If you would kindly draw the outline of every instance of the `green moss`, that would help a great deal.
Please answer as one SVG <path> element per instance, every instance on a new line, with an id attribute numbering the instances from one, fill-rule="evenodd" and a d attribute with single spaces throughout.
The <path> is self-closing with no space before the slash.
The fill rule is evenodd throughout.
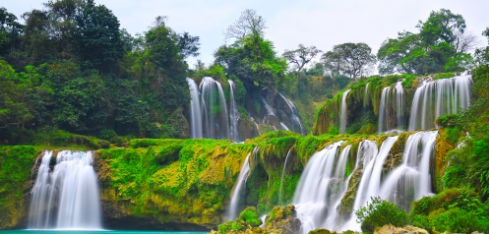
<path id="1" fill-rule="evenodd" d="M 0 209 L 3 212 L 0 212 L 0 229 L 10 228 L 16 225 L 25 214 L 27 207 L 24 207 L 24 196 L 26 184 L 30 177 L 31 170 L 34 165 L 36 158 L 41 152 L 39 148 L 31 146 L 0 146 Z"/>

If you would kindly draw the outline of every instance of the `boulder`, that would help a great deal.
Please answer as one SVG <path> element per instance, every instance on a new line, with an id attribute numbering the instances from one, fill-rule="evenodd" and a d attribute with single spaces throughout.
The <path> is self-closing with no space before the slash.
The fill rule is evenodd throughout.
<path id="1" fill-rule="evenodd" d="M 299 233 L 301 226 L 301 222 L 296 216 L 296 211 L 294 205 L 290 205 L 283 207 L 277 206 L 273 208 L 270 214 L 266 218 L 266 228 L 270 230 L 275 229 L 282 230 L 282 234 L 292 234 Z"/>
<path id="2" fill-rule="evenodd" d="M 374 233 L 375 234 L 429 234 L 429 232 L 423 229 L 412 226 L 409 225 L 402 228 L 393 226 L 394 225 L 388 224 L 390 225 L 385 225 L 381 228 L 376 230 Z"/>

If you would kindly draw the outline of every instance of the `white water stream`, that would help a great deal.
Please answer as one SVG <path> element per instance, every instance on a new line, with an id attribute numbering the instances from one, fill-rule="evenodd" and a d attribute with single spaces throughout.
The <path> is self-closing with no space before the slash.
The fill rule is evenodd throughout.
<path id="1" fill-rule="evenodd" d="M 95 230 L 102 229 L 101 220 L 101 207 L 96 175 L 92 165 L 93 158 L 91 152 L 68 151 L 60 151 L 57 156 L 56 163 L 52 171 L 50 165 L 53 153 L 52 151 L 45 151 L 39 169 L 36 181 L 32 191 L 31 203 L 29 212 L 28 229 L 84 229 Z"/>

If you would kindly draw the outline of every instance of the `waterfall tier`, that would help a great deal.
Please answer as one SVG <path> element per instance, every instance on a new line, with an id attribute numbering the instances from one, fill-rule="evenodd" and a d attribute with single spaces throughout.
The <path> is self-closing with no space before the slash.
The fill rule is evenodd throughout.
<path id="1" fill-rule="evenodd" d="M 409 126 L 409 131 L 415 131 L 421 129 L 426 130 L 435 128 L 435 121 L 438 117 L 449 114 L 459 113 L 460 109 L 467 108 L 470 104 L 470 88 L 472 84 L 472 77 L 469 75 L 463 75 L 448 79 L 431 80 L 425 81 L 417 88 L 412 102 Z"/>
<path id="2" fill-rule="evenodd" d="M 96 175 L 92 165 L 92 152 L 61 151 L 57 153 L 56 164 L 52 170 L 50 167 L 53 151 L 45 151 L 39 168 L 36 181 L 32 191 L 31 203 L 29 213 L 28 229 L 89 229 L 91 230 L 102 229 L 101 220 L 101 207 Z"/>

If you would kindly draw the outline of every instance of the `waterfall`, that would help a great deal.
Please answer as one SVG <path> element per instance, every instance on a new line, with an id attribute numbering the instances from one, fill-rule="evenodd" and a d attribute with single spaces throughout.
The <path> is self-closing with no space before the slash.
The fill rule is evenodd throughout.
<path id="1" fill-rule="evenodd" d="M 291 117 L 290 115 L 292 130 L 293 128 L 294 132 L 300 133 L 302 135 L 306 135 L 305 131 L 304 130 L 305 128 L 303 123 L 299 116 L 297 107 L 296 107 L 294 103 L 281 94 L 279 92 L 279 95 L 285 102 L 289 108 L 291 112 Z M 300 129 L 296 129 L 296 126 L 300 127 L 298 128 Z"/>
<path id="2" fill-rule="evenodd" d="M 39 169 L 36 181 L 32 191 L 28 225 L 28 229 L 91 229 L 93 230 L 102 228 L 101 221 L 101 207 L 96 175 L 92 165 L 92 152 L 60 151 L 56 159 L 56 164 L 53 171 L 49 168 L 53 152 L 51 151 L 45 151 Z"/>
<path id="3" fill-rule="evenodd" d="M 409 131 L 415 131 L 421 129 L 428 130 L 436 127 L 435 125 L 435 121 L 438 117 L 449 114 L 458 113 L 463 108 L 467 108 L 470 103 L 470 89 L 472 82 L 472 77 L 467 74 L 448 79 L 430 80 L 426 80 L 417 88 L 412 101 L 409 126 Z"/>
<path id="4" fill-rule="evenodd" d="M 389 101 L 390 87 L 388 86 L 383 89 L 381 99 L 379 110 L 379 115 L 378 130 L 378 134 L 380 134 L 387 130 L 388 120 L 388 116 L 387 109 L 389 105 Z"/>
<path id="5" fill-rule="evenodd" d="M 200 97 L 198 87 L 194 80 L 190 78 L 186 78 L 189 85 L 191 97 L 190 114 L 190 126 L 191 138 L 197 139 L 198 138 L 203 138 L 202 120 L 201 107 L 199 97 Z"/>
<path id="6" fill-rule="evenodd" d="M 383 165 L 387 157 L 390 152 L 392 147 L 397 140 L 398 136 L 388 137 L 382 144 L 378 153 L 374 157 L 370 158 L 364 157 L 363 162 L 363 173 L 357 191 L 352 211 L 352 215 L 346 229 L 360 230 L 359 224 L 356 221 L 356 217 L 355 213 L 359 208 L 363 206 L 368 202 L 369 202 L 371 197 L 374 197 L 379 195 L 381 180 Z"/>
<path id="7" fill-rule="evenodd" d="M 250 167 L 249 158 L 250 154 L 248 154 L 248 155 L 244 161 L 241 168 L 234 188 L 231 197 L 229 205 L 228 221 L 229 220 L 233 221 L 238 217 L 239 213 L 239 201 L 242 196 L 241 192 L 244 188 L 245 183 L 250 173 Z"/>
<path id="8" fill-rule="evenodd" d="M 229 139 L 229 124 L 227 107 L 226 102 L 221 84 L 210 77 L 204 77 L 200 85 L 201 95 L 201 103 L 203 111 L 205 127 L 204 137 L 208 138 L 221 139 Z M 220 113 L 216 117 L 216 113 Z"/>
<path id="9" fill-rule="evenodd" d="M 399 82 L 397 82 L 395 86 L 392 94 L 395 101 L 396 107 L 395 105 L 396 111 L 397 123 L 397 127 L 398 129 L 403 127 L 404 125 L 404 92 L 403 88 L 402 83 L 400 80 Z"/>
<path id="10" fill-rule="evenodd" d="M 336 196 L 330 198 L 328 213 L 328 216 L 325 222 L 325 227 L 331 230 L 338 228 L 339 221 L 337 220 L 339 216 L 338 210 L 341 204 L 342 199 L 346 193 L 348 188 L 348 184 L 353 174 L 357 167 L 358 163 L 358 153 L 357 155 L 356 165 L 353 170 L 350 174 L 347 179 L 340 183 L 338 189 L 339 193 L 336 194 Z M 351 145 L 347 145 L 341 153 L 337 163 L 335 174 L 335 178 L 341 179 L 345 179 L 346 168 L 348 157 L 351 149 Z"/>
<path id="11" fill-rule="evenodd" d="M 283 203 L 282 194 L 283 196 L 283 184 L 285 173 L 286 168 L 289 156 L 292 148 L 290 148 L 286 156 L 284 164 L 282 173 L 280 186 L 279 201 L 279 205 L 282 205 Z"/>
<path id="12" fill-rule="evenodd" d="M 347 117 L 347 111 L 346 98 L 348 94 L 350 91 L 350 89 L 347 89 L 342 95 L 341 109 L 340 122 L 340 128 L 339 130 L 340 134 L 344 134 L 346 133 Z"/>
<path id="13" fill-rule="evenodd" d="M 336 160 L 341 146 L 345 142 L 341 141 L 329 145 L 312 156 L 309 160 L 300 178 L 294 195 L 293 202 L 296 208 L 298 217 L 302 223 L 302 232 L 307 233 L 311 230 L 324 226 L 324 222 L 326 217 L 331 210 L 331 205 L 339 197 L 338 193 L 334 193 L 333 187 L 341 186 L 344 178 L 344 168 L 340 167 L 346 167 L 346 163 L 342 166 L 335 165 L 335 161 L 346 161 L 345 157 L 349 154 L 350 147 L 345 147 L 339 159 Z"/>
<path id="14" fill-rule="evenodd" d="M 368 103 L 368 92 L 369 82 L 368 82 L 365 87 L 364 97 L 363 101 L 364 107 L 366 107 Z"/>
<path id="15" fill-rule="evenodd" d="M 438 131 L 432 131 L 430 132 L 419 132 L 411 135 L 407 140 L 403 156 L 403 161 L 401 165 L 391 172 L 389 173 L 384 182 L 380 194 L 381 197 L 390 201 L 402 207 L 408 212 L 410 211 L 412 201 L 421 199 L 424 196 L 432 196 L 430 168 L 430 159 L 434 151 Z"/>
<path id="16" fill-rule="evenodd" d="M 263 106 L 264 107 L 266 111 L 266 115 L 264 117 L 262 121 L 262 123 L 267 123 L 267 121 L 270 115 L 271 116 L 275 116 L 275 113 L 271 106 L 269 105 L 263 97 L 261 97 L 262 102 Z"/>
<path id="17" fill-rule="evenodd" d="M 238 121 L 240 117 L 240 114 L 237 108 L 236 101 L 235 103 L 234 91 L 235 87 L 234 86 L 234 82 L 235 81 L 229 80 L 228 81 L 230 88 L 230 106 L 229 110 L 230 124 L 230 130 L 229 135 L 232 141 L 238 142 L 239 140 L 238 125 Z"/>

